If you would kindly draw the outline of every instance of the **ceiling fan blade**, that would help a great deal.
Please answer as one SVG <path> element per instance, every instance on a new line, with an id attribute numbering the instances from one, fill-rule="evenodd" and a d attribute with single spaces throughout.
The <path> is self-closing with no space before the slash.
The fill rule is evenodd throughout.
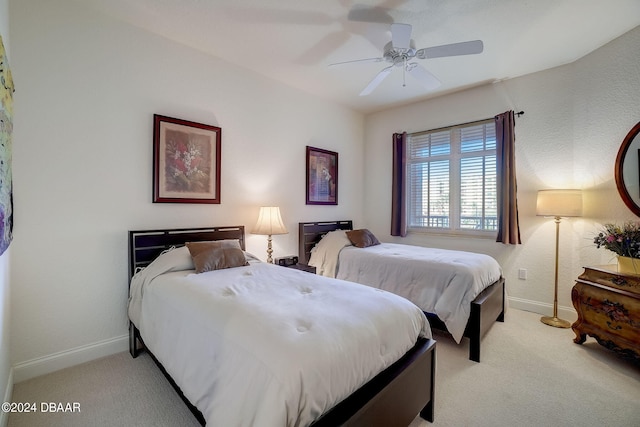
<path id="1" fill-rule="evenodd" d="M 358 96 L 365 96 L 371 93 L 386 77 L 392 70 L 393 66 L 388 66 L 390 67 L 385 68 L 379 72 L 369 84 L 363 90 Z"/>
<path id="2" fill-rule="evenodd" d="M 407 0 L 382 0 L 377 6 L 373 6 L 358 4 L 353 5 L 349 11 L 347 18 L 350 21 L 383 24 L 392 24 L 394 21 L 393 13 L 404 4 Z M 344 8 L 351 6 L 354 0 L 337 0 Z"/>
<path id="3" fill-rule="evenodd" d="M 411 36 L 412 26 L 408 24 L 395 23 L 391 25 L 392 43 L 393 48 L 398 49 L 409 49 L 410 47 Z"/>
<path id="4" fill-rule="evenodd" d="M 296 63 L 304 65 L 310 65 L 319 63 L 331 53 L 347 42 L 350 36 L 348 32 L 344 31 L 338 31 L 327 35 L 306 51 L 304 54 L 297 58 Z"/>
<path id="5" fill-rule="evenodd" d="M 381 57 L 377 57 L 375 58 L 369 58 L 354 60 L 347 61 L 329 64 L 328 66 L 334 66 L 352 63 L 376 62 L 381 62 L 385 59 Z"/>
<path id="6" fill-rule="evenodd" d="M 463 55 L 478 54 L 483 52 L 483 42 L 480 40 L 473 40 L 475 41 L 470 41 L 450 44 L 421 49 L 417 50 L 415 56 L 420 59 L 428 59 L 441 57 L 458 56 Z"/>
<path id="7" fill-rule="evenodd" d="M 390 9 L 379 7 L 374 7 L 356 4 L 348 13 L 347 18 L 350 21 L 372 23 L 389 24 L 393 24 L 393 18 L 390 14 Z"/>
<path id="8" fill-rule="evenodd" d="M 441 83 L 434 75 L 419 64 L 415 63 L 411 63 L 407 65 L 406 69 L 408 73 L 422 84 L 425 88 L 429 90 L 433 90 L 439 87 Z"/>

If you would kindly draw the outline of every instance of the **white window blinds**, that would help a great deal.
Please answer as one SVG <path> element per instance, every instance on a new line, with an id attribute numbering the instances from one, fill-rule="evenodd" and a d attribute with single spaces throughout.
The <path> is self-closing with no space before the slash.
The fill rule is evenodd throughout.
<path id="1" fill-rule="evenodd" d="M 407 168 L 409 228 L 418 229 L 437 230 L 443 232 L 484 232 L 497 230 L 496 154 L 495 126 L 493 119 L 469 124 L 408 135 L 408 157 Z"/>

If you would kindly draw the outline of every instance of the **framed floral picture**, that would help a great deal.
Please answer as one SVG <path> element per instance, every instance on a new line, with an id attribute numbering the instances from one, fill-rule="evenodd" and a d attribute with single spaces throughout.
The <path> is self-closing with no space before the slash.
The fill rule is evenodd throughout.
<path id="1" fill-rule="evenodd" d="M 338 205 L 338 153 L 308 146 L 306 148 L 306 205 Z"/>
<path id="2" fill-rule="evenodd" d="M 153 141 L 154 151 L 153 174 L 153 203 L 191 203 L 220 204 L 221 128 L 214 126 L 158 115 L 154 115 L 154 126 Z"/>

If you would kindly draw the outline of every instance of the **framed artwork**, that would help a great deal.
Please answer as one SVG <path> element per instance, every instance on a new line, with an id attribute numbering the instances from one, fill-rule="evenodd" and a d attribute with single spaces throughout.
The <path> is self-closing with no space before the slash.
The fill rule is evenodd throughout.
<path id="1" fill-rule="evenodd" d="M 153 172 L 153 203 L 189 203 L 220 204 L 221 128 L 214 126 L 158 115 L 154 115 L 153 149 L 154 153 Z"/>
<path id="2" fill-rule="evenodd" d="M 306 205 L 338 205 L 338 153 L 308 146 L 306 148 Z"/>
<path id="3" fill-rule="evenodd" d="M 4 253 L 9 246 L 12 240 L 13 220 L 13 199 L 12 176 L 12 141 L 13 119 L 13 94 L 15 90 L 11 72 L 3 44 L 2 38 L 0 35 L 0 255 Z"/>

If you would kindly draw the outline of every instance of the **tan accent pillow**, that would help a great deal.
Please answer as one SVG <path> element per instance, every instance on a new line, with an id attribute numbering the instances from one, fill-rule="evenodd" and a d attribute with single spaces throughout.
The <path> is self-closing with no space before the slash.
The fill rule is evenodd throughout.
<path id="1" fill-rule="evenodd" d="M 346 231 L 346 235 L 354 246 L 361 248 L 363 248 L 380 244 L 377 238 L 367 229 L 359 229 L 357 230 Z"/>
<path id="2" fill-rule="evenodd" d="M 249 265 L 237 241 L 214 241 L 210 242 L 188 242 L 186 245 L 190 253 L 197 273 L 222 269 Z"/>

